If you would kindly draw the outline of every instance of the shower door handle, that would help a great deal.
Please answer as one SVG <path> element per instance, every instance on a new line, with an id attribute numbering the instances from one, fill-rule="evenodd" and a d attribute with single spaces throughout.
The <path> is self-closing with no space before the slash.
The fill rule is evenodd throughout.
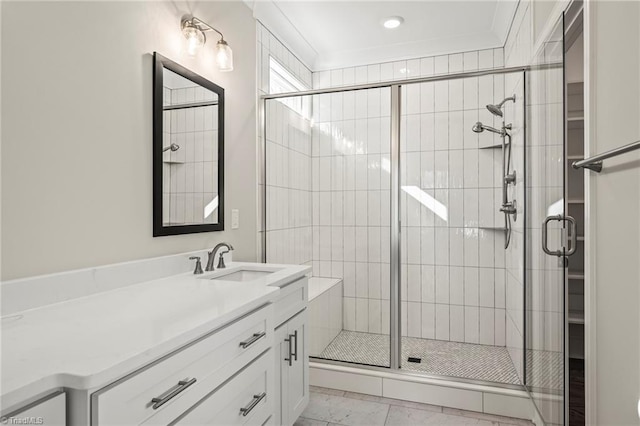
<path id="1" fill-rule="evenodd" d="M 542 248 L 545 253 L 549 255 L 560 257 L 573 255 L 576 251 L 577 239 L 576 222 L 574 218 L 570 216 L 556 215 L 546 217 L 542 225 Z M 548 248 L 548 224 L 550 221 L 569 222 L 570 227 L 569 238 L 570 243 L 569 248 L 566 252 L 563 250 L 557 250 L 553 251 Z"/>

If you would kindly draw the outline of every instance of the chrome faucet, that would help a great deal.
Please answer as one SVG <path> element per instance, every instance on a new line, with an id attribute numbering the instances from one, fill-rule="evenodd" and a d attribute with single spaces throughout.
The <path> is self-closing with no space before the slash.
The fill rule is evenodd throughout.
<path id="1" fill-rule="evenodd" d="M 205 270 L 208 271 L 213 271 L 215 270 L 214 266 L 215 256 L 218 250 L 222 247 L 226 247 L 227 249 L 226 251 L 221 253 L 218 265 L 218 269 L 222 269 L 226 268 L 222 255 L 234 249 L 232 245 L 223 242 L 216 245 L 208 254 L 208 259 L 207 264 Z"/>

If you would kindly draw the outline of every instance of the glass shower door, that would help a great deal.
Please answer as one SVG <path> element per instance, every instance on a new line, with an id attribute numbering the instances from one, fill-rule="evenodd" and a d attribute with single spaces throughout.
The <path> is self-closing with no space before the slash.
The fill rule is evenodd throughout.
<path id="1" fill-rule="evenodd" d="M 313 270 L 309 285 L 310 356 L 322 359 L 385 367 L 390 365 L 391 294 L 390 248 L 391 170 L 390 154 L 391 132 L 391 89 L 385 87 L 266 100 L 266 257 L 268 262 L 312 265 Z"/>
<path id="2" fill-rule="evenodd" d="M 400 368 L 404 370 L 468 380 L 494 382 L 517 386 L 521 384 L 522 362 L 523 270 L 516 267 L 523 261 L 522 238 L 523 219 L 514 220 L 512 242 L 507 250 L 505 216 L 499 209 L 504 204 L 503 193 L 504 165 L 509 164 L 510 173 L 522 172 L 524 157 L 523 145 L 524 113 L 523 107 L 524 73 L 520 71 L 509 73 L 492 73 L 402 85 L 401 97 L 399 198 L 400 202 L 400 330 L 401 339 Z M 508 200 L 524 204 L 520 179 L 517 185 L 509 184 Z M 502 151 L 502 131 L 514 150 Z"/>
<path id="3" fill-rule="evenodd" d="M 528 75 L 527 100 L 530 113 L 530 123 L 527 134 L 528 144 L 526 156 L 527 181 L 526 218 L 527 223 L 526 256 L 526 309 L 525 378 L 526 386 L 541 417 L 547 425 L 559 425 L 565 423 L 565 347 L 565 332 L 566 256 L 570 255 L 575 243 L 566 243 L 567 228 L 571 227 L 571 218 L 566 215 L 565 182 L 564 113 L 564 27 L 562 17 L 555 29 L 536 55 L 534 66 Z"/>

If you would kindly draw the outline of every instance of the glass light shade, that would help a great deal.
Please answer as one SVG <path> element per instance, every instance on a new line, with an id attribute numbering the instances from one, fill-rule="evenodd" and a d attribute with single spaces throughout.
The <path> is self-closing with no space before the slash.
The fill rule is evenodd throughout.
<path id="1" fill-rule="evenodd" d="M 219 40 L 216 46 L 215 58 L 216 64 L 219 70 L 225 72 L 233 70 L 233 54 L 231 49 L 228 44 L 223 40 Z"/>
<path id="2" fill-rule="evenodd" d="M 182 30 L 183 34 L 187 40 L 187 53 L 191 56 L 195 56 L 199 51 L 205 43 L 205 35 L 201 30 L 194 26 L 190 24 L 185 24 Z"/>

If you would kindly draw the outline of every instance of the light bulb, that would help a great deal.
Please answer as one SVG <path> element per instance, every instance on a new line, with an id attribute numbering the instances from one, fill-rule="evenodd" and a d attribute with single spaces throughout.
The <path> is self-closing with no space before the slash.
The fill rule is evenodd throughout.
<path id="1" fill-rule="evenodd" d="M 191 56 L 195 56 L 199 51 L 205 43 L 205 35 L 200 29 L 193 25 L 187 22 L 185 22 L 182 30 L 183 34 L 187 40 L 187 53 Z"/>
<path id="2" fill-rule="evenodd" d="M 393 16 L 387 18 L 382 21 L 383 26 L 388 29 L 393 29 L 399 27 L 404 21 L 403 17 L 397 16 Z"/>
<path id="3" fill-rule="evenodd" d="M 216 63 L 219 70 L 224 72 L 233 71 L 233 54 L 231 49 L 227 43 L 222 38 L 216 45 L 215 59 Z"/>

